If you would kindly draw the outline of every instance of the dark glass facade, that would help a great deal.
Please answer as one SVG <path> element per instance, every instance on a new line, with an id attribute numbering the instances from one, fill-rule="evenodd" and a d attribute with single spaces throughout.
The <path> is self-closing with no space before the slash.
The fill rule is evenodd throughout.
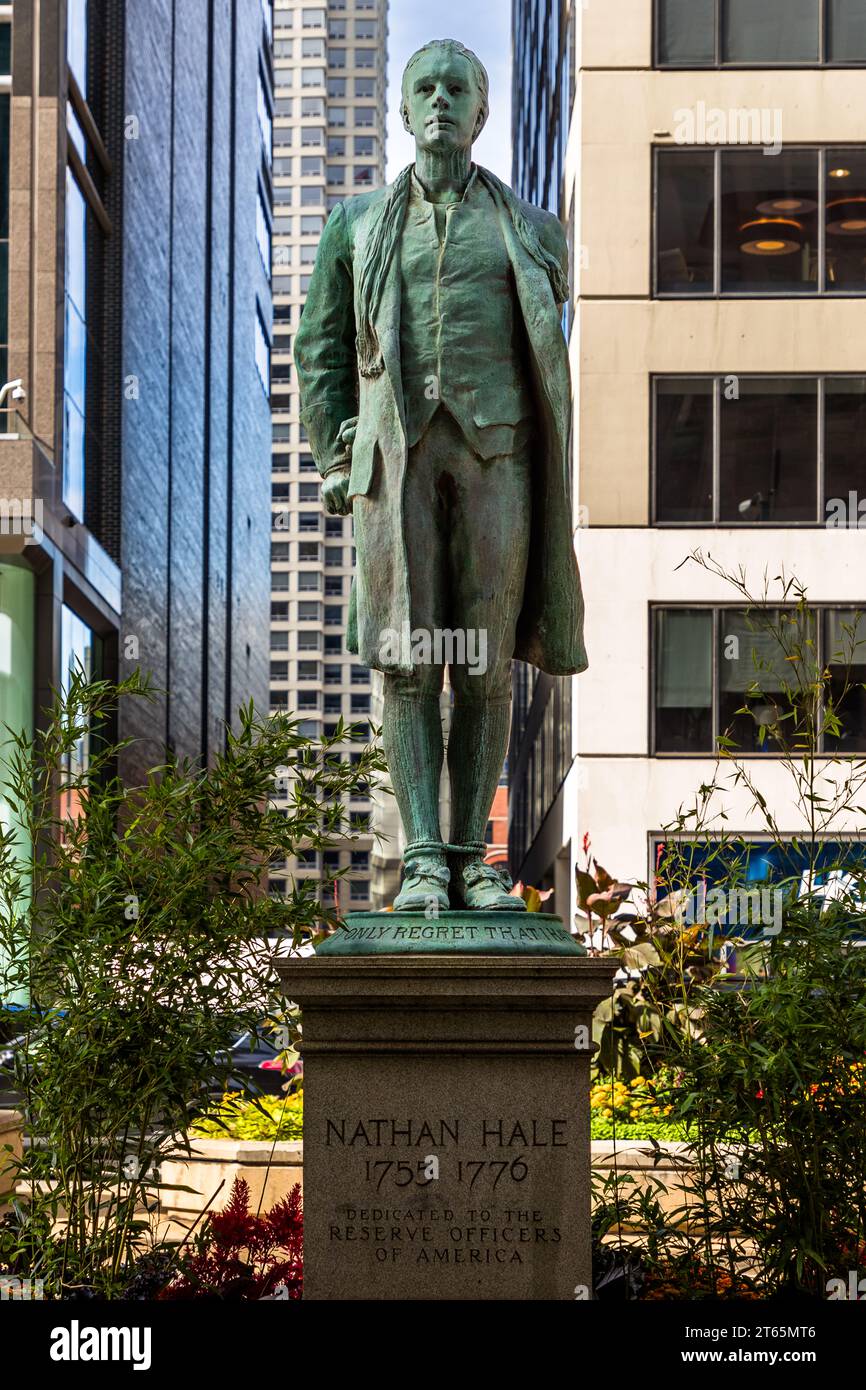
<path id="1" fill-rule="evenodd" d="M 252 697 L 265 710 L 268 693 L 270 430 L 268 383 L 261 379 L 272 332 L 270 271 L 261 251 L 261 216 L 269 224 L 272 195 L 270 161 L 256 108 L 273 106 L 269 5 L 182 6 L 170 0 L 57 0 L 39 5 L 17 0 L 10 25 L 0 25 L 0 67 L 11 68 L 11 97 L 0 95 L 0 347 L 3 378 L 22 378 L 24 394 L 9 409 L 3 461 L 9 492 L 43 518 L 4 559 L 26 574 L 33 589 L 32 702 L 35 719 L 63 682 L 69 633 L 77 633 L 76 647 L 99 653 L 99 668 L 108 678 L 142 668 L 159 692 L 152 703 L 136 702 L 119 733 L 136 740 L 124 770 L 132 778 L 164 758 L 167 748 L 194 760 L 211 758 L 224 739 L 224 721 Z M 31 148 L 34 102 L 55 114 L 63 139 Z M 27 308 L 7 324 L 4 315 L 8 299 Z M 13 188 L 9 197 L 8 120 L 10 104 Z"/>
<path id="2" fill-rule="evenodd" d="M 512 118 L 513 150 L 512 183 L 519 196 L 562 217 L 565 156 L 574 97 L 575 51 L 575 20 L 564 0 L 512 0 L 513 67 Z M 529 852 L 571 766 L 571 679 L 554 678 L 515 662 L 513 688 L 514 702 L 509 761 L 509 862 L 514 877 L 522 877 Z M 538 886 L 548 886 L 537 872 L 532 873 Z M 565 307 L 564 330 L 569 326 L 569 307 Z"/>
<path id="3" fill-rule="evenodd" d="M 569 15 L 566 0 L 513 0 L 512 14 L 513 66 L 512 118 L 513 150 L 512 182 L 520 196 L 559 215 L 562 210 L 562 180 L 574 90 L 574 21 Z"/>

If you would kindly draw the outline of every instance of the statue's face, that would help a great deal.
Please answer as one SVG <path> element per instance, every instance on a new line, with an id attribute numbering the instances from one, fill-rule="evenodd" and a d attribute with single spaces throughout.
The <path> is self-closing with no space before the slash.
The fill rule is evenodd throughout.
<path id="1" fill-rule="evenodd" d="M 448 152 L 470 147 L 482 124 L 481 101 L 471 64 L 462 55 L 441 50 L 432 50 L 420 58 L 410 71 L 404 106 L 404 125 L 414 135 L 418 149 Z"/>

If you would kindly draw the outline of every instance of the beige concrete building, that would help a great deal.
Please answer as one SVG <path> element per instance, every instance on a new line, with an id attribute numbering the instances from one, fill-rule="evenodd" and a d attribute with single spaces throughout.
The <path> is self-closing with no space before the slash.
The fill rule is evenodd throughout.
<path id="1" fill-rule="evenodd" d="M 761 751 L 755 734 L 762 715 L 738 716 L 755 669 L 734 591 L 684 558 L 699 547 L 732 571 L 744 567 L 755 593 L 782 571 L 798 576 L 817 611 L 816 637 L 825 665 L 838 662 L 840 630 L 866 603 L 866 467 L 863 459 L 866 391 L 866 4 L 859 0 L 803 0 L 798 5 L 619 0 L 607 5 L 573 3 L 550 8 L 570 60 L 570 93 L 560 93 L 570 129 L 556 197 L 572 237 L 574 305 L 569 330 L 575 394 L 575 535 L 586 595 L 589 672 L 542 693 L 524 678 L 513 763 L 512 869 L 530 881 L 556 887 L 556 910 L 574 913 L 574 871 L 586 833 L 601 863 L 624 879 L 650 879 L 663 830 L 715 770 L 715 738 L 734 723 L 757 783 L 787 834 L 802 830 L 779 759 Z M 746 789 L 731 787 L 717 803 L 728 829 L 760 838 L 760 823 Z M 866 708 L 860 695 L 847 706 L 843 752 L 866 750 Z M 571 699 L 574 714 L 566 748 L 551 756 L 554 729 L 550 711 Z M 854 682 L 864 680 L 866 645 L 849 654 Z M 834 828 L 842 837 L 863 831 L 852 816 Z M 525 135 L 518 168 L 532 166 Z"/>

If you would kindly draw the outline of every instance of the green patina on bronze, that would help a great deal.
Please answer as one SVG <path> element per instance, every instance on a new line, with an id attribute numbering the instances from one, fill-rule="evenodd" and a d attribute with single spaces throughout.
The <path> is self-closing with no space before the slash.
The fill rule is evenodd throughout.
<path id="1" fill-rule="evenodd" d="M 331 956 L 460 953 L 492 955 L 584 956 L 587 950 L 567 931 L 560 917 L 542 913 L 480 912 L 464 911 L 445 911 L 434 919 L 426 919 L 422 913 L 391 913 L 361 912 L 348 914 L 343 928 L 332 935 L 317 948 L 317 955 Z"/>
<path id="2" fill-rule="evenodd" d="M 406 838 L 405 879 L 395 910 L 446 914 L 449 908 L 510 913 L 524 910 L 522 901 L 508 895 L 508 878 L 484 863 L 486 822 L 507 750 L 514 657 L 557 676 L 585 670 L 582 593 L 573 545 L 570 482 L 571 381 L 560 312 L 568 294 L 568 245 L 558 218 L 521 200 L 493 174 L 472 163 L 471 150 L 488 112 L 487 75 L 476 56 L 452 40 L 428 45 L 410 60 L 403 78 L 403 120 L 416 141 L 416 159 L 392 185 L 338 204 L 325 228 L 294 348 L 304 423 L 323 483 L 323 504 L 332 514 L 353 514 L 358 565 L 350 603 L 348 648 L 384 675 L 383 742 Z M 446 666 L 455 701 L 447 752 L 451 790 L 450 843 L 444 843 L 439 823 L 439 784 L 444 752 L 438 702 Z M 468 949 L 456 939 L 446 949 Z"/>

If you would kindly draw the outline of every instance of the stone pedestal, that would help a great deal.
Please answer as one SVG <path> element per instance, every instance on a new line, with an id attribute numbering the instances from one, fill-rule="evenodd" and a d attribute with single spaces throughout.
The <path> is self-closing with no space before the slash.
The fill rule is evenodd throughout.
<path id="1" fill-rule="evenodd" d="M 610 990 L 614 964 L 579 956 L 442 954 L 319 957 L 281 964 L 284 992 L 303 1009 L 305 1248 L 305 1297 L 312 1299 L 517 1300 L 587 1298 L 591 1289 L 589 1080 L 592 1008 Z"/>

